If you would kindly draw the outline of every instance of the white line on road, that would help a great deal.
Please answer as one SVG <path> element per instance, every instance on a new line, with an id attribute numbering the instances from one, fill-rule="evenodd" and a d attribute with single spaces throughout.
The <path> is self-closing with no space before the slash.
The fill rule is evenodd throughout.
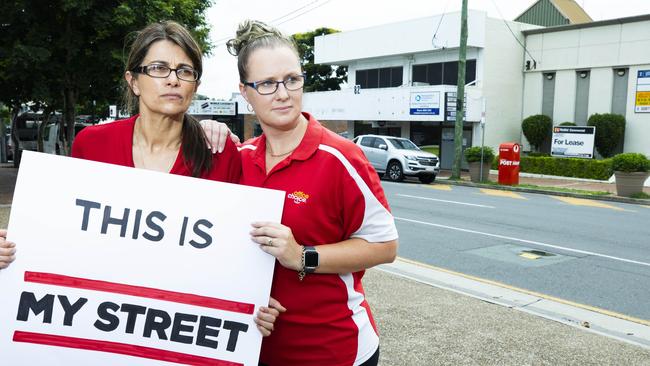
<path id="1" fill-rule="evenodd" d="M 468 203 L 455 201 L 446 200 L 429 198 L 425 197 L 416 196 L 401 194 L 395 194 L 398 196 L 417 199 L 428 200 L 442 202 L 464 205 L 477 207 L 490 208 L 495 208 L 494 206 L 490 206 L 477 204 Z"/>
<path id="2" fill-rule="evenodd" d="M 546 247 L 582 254 L 610 259 L 623 262 L 636 264 L 650 267 L 650 263 L 649 263 L 623 258 L 597 253 L 564 247 L 535 241 L 517 238 L 494 234 L 456 227 L 409 219 L 397 217 L 393 217 L 398 220 L 415 223 L 425 225 L 449 229 L 464 232 L 487 236 L 497 238 L 509 240 Z"/>

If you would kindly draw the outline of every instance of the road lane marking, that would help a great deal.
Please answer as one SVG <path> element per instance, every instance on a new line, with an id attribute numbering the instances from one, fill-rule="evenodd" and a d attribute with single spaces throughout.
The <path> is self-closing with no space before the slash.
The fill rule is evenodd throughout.
<path id="1" fill-rule="evenodd" d="M 429 198 L 425 197 L 416 196 L 401 194 L 396 194 L 397 196 L 416 199 L 427 200 L 433 201 L 450 203 L 462 205 L 463 205 L 486 208 L 490 208 L 494 209 L 496 207 L 492 206 L 491 206 L 476 204 L 462 202 L 446 200 Z"/>
<path id="2" fill-rule="evenodd" d="M 615 206 L 598 201 L 594 200 L 584 199 L 571 197 L 553 196 L 552 197 L 568 204 L 575 205 L 592 207 L 607 208 L 620 211 L 626 211 L 625 209 Z"/>
<path id="3" fill-rule="evenodd" d="M 446 191 L 451 191 L 452 189 L 450 185 L 439 184 L 435 184 L 433 185 L 426 185 L 427 188 Z"/>
<path id="4" fill-rule="evenodd" d="M 529 244 L 546 247 L 582 254 L 615 260 L 623 262 L 641 265 L 650 267 L 650 263 L 643 262 L 599 253 L 575 249 L 529 240 L 478 231 L 445 225 L 397 217 L 394 217 L 395 220 L 398 220 L 415 223 L 442 228 L 486 236 L 508 240 L 516 241 Z"/>
<path id="5" fill-rule="evenodd" d="M 485 194 L 493 196 L 501 197 L 505 197 L 518 199 L 522 199 L 526 200 L 528 199 L 515 192 L 502 190 L 488 189 L 481 188 L 480 191 Z"/>
<path id="6" fill-rule="evenodd" d="M 396 260 L 405 262 L 410 264 L 437 271 L 466 278 L 472 280 L 508 289 L 548 300 L 557 302 L 609 316 L 636 323 L 650 326 L 650 321 L 633 317 L 627 315 L 604 309 L 588 305 L 579 303 L 545 294 L 513 286 L 500 282 L 455 271 L 431 265 L 402 257 L 397 257 Z"/>
<path id="7" fill-rule="evenodd" d="M 530 253 L 524 252 L 519 254 L 520 257 L 531 260 L 535 260 L 541 258 L 541 256 Z"/>

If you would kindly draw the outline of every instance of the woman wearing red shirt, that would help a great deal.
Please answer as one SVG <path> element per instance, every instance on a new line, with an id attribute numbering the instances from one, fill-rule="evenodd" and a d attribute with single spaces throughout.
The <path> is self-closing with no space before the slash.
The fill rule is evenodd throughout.
<path id="1" fill-rule="evenodd" d="M 240 148 L 242 155 L 242 184 L 286 191 L 282 224 L 263 222 L 253 224 L 252 237 L 264 251 L 277 258 L 271 294 L 288 309 L 277 321 L 272 335 L 263 340 L 260 364 L 272 366 L 311 365 L 328 366 L 377 365 L 379 354 L 378 334 L 360 281 L 366 268 L 395 260 L 397 245 L 397 231 L 377 175 L 361 151 L 355 145 L 326 129 L 310 114 L 302 112 L 302 89 L 305 79 L 294 42 L 275 29 L 256 21 L 246 21 L 239 26 L 236 39 L 229 41 L 229 50 L 238 57 L 241 94 L 253 108 L 264 133 L 259 137 L 246 142 Z"/>

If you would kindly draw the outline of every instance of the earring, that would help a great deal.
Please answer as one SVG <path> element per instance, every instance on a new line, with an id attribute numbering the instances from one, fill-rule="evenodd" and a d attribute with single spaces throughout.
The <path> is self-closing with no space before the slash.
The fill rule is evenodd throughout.
<path id="1" fill-rule="evenodd" d="M 249 104 L 247 102 L 247 109 L 250 113 L 254 113 L 254 111 L 253 107 Z"/>

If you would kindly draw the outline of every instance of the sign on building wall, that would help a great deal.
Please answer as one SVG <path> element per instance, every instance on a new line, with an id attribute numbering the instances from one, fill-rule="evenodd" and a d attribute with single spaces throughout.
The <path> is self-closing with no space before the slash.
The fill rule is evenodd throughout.
<path id="1" fill-rule="evenodd" d="M 189 108 L 188 113 L 192 115 L 215 115 L 236 116 L 237 114 L 236 102 L 232 101 L 225 101 L 203 100 L 194 100 Z"/>
<path id="2" fill-rule="evenodd" d="M 440 92 L 410 92 L 410 115 L 440 115 Z"/>
<path id="3" fill-rule="evenodd" d="M 595 127 L 591 126 L 555 126 L 553 130 L 551 151 L 551 155 L 555 157 L 592 158 L 593 158 L 595 131 Z"/>
<path id="4" fill-rule="evenodd" d="M 650 70 L 639 70 L 637 74 L 637 86 L 636 90 L 635 113 L 650 113 Z"/>
<path id="5" fill-rule="evenodd" d="M 445 121 L 456 121 L 457 105 L 457 92 L 446 92 L 445 95 Z M 467 120 L 466 119 L 467 113 L 467 94 L 464 95 L 463 102 L 463 112 L 464 110 L 463 121 Z"/>

